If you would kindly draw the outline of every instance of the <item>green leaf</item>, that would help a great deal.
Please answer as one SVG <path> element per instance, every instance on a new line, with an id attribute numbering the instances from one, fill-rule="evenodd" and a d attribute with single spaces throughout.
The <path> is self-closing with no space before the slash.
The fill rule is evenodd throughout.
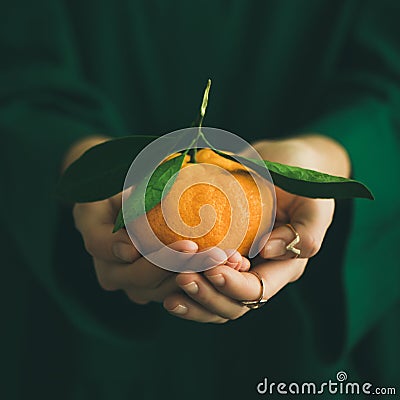
<path id="1" fill-rule="evenodd" d="M 108 198 L 120 192 L 122 189 L 126 175 L 133 160 L 142 149 L 159 136 L 148 136 L 139 135 L 135 136 L 129 136 L 111 140 L 100 144 L 89 149 L 82 156 L 69 166 L 62 176 L 57 187 L 57 195 L 66 201 L 77 202 L 89 202 L 101 200 Z"/>
<path id="2" fill-rule="evenodd" d="M 135 189 L 130 197 L 126 200 L 127 202 L 124 208 L 129 211 L 125 211 L 125 215 L 127 219 L 127 222 L 132 220 L 139 216 L 145 212 L 144 195 L 144 191 L 146 190 L 145 183 L 149 179 L 144 179 Z M 116 220 L 114 224 L 113 233 L 117 231 L 125 226 L 124 215 L 121 207 L 117 216 Z"/>
<path id="3" fill-rule="evenodd" d="M 117 232 L 120 228 L 121 230 L 125 225 L 123 215 L 122 208 L 121 208 L 118 213 L 117 217 L 115 221 L 113 229 L 113 233 Z"/>
<path id="4" fill-rule="evenodd" d="M 127 200 L 124 206 L 124 215 L 122 214 L 122 210 L 120 210 L 115 223 L 113 232 L 115 232 L 124 227 L 125 223 L 129 223 L 144 213 L 149 211 L 161 202 L 162 198 L 168 193 L 176 179 L 177 173 L 181 168 L 186 155 L 186 151 L 185 153 L 171 159 L 159 165 L 152 174 L 150 179 L 143 179 L 135 189 Z M 145 186 L 148 181 L 147 187 Z"/>
<path id="5" fill-rule="evenodd" d="M 237 161 L 261 174 L 265 173 L 265 167 L 267 167 L 275 185 L 290 193 L 306 197 L 315 198 L 333 198 L 337 199 L 356 198 L 365 198 L 373 200 L 374 197 L 370 190 L 361 182 L 354 180 L 327 174 L 308 169 L 301 168 L 264 160 L 258 160 L 237 156 L 233 157 L 220 151 L 216 150 L 218 154 L 233 161 Z"/>
<path id="6" fill-rule="evenodd" d="M 185 153 L 173 158 L 158 166 L 152 175 L 149 181 L 146 191 L 146 212 L 150 211 L 154 207 L 161 202 L 163 197 L 171 188 L 176 178 L 176 174 L 181 168 L 184 160 L 186 156 L 186 151 Z M 163 191 L 165 187 L 167 190 Z M 169 185 L 166 187 L 167 183 Z"/>

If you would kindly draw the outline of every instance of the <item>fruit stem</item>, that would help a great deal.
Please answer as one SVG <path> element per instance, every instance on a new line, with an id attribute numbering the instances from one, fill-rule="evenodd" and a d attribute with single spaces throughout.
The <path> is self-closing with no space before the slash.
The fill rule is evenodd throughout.
<path id="1" fill-rule="evenodd" d="M 199 137 L 201 137 L 207 145 L 209 145 L 211 149 L 214 149 L 214 147 L 206 138 L 204 134 L 200 129 L 199 132 Z"/>
<path id="2" fill-rule="evenodd" d="M 210 91 L 211 83 L 211 79 L 208 79 L 208 80 L 203 96 L 203 98 L 200 111 L 199 132 L 200 132 L 205 115 L 208 103 L 209 91 Z"/>

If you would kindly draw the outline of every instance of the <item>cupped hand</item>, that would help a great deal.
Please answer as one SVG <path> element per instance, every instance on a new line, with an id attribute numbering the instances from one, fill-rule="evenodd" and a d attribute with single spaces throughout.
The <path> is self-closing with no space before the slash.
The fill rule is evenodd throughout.
<path id="1" fill-rule="evenodd" d="M 277 204 L 275 226 L 260 254 L 264 259 L 286 260 L 296 257 L 307 259 L 315 255 L 320 249 L 327 230 L 331 224 L 334 212 L 335 204 L 333 199 L 320 199 L 308 198 L 292 194 L 275 186 Z M 261 142 L 254 145 L 262 157 L 269 160 L 295 166 L 312 169 L 336 175 L 348 176 L 350 168 L 349 160 L 345 151 L 340 145 L 328 138 L 316 134 L 302 137 L 270 142 Z M 299 250 L 299 255 L 286 248 L 296 237 L 294 232 L 298 233 L 300 241 L 295 245 L 295 249 Z"/>
<path id="2" fill-rule="evenodd" d="M 309 258 L 318 252 L 323 242 L 326 232 L 332 221 L 335 205 L 333 199 L 312 199 L 291 194 L 276 187 L 277 205 L 277 213 L 274 227 L 268 240 L 261 250 L 251 270 L 258 273 L 264 284 L 264 300 L 268 300 L 288 284 L 297 280 L 302 276 Z M 174 293 L 165 298 L 164 307 L 172 314 L 182 318 L 201 322 L 222 323 L 239 318 L 250 310 L 241 301 L 259 299 L 262 287 L 258 277 L 251 273 L 238 271 L 222 266 L 218 266 L 202 274 L 180 274 L 175 280 L 185 293 Z M 328 138 L 316 134 L 300 138 L 269 142 L 261 142 L 255 145 L 262 158 L 291 165 L 314 169 L 336 175 L 349 176 L 350 163 L 346 152 L 340 145 Z M 301 254 L 297 254 L 286 247 L 297 237 L 288 224 L 299 234 L 300 241 L 294 246 Z"/>
<path id="3" fill-rule="evenodd" d="M 133 245 L 126 231 L 122 229 L 112 234 L 115 217 L 121 205 L 121 194 L 105 200 L 91 203 L 79 203 L 74 206 L 73 213 L 76 227 L 82 236 L 86 250 L 92 256 L 98 282 L 103 289 L 108 291 L 123 290 L 131 300 L 139 304 L 144 304 L 152 300 L 161 301 L 163 294 L 171 293 L 178 288 L 173 278 L 173 274 L 155 266 L 142 257 Z M 188 253 L 197 251 L 197 247 L 192 246 L 192 242 L 182 243 L 178 250 L 187 251 Z"/>
<path id="4" fill-rule="evenodd" d="M 255 300 L 259 298 L 261 291 L 261 285 L 259 280 L 254 274 L 233 269 L 225 265 L 221 265 L 213 268 L 201 274 L 191 273 L 182 273 L 177 276 L 176 281 L 184 293 L 174 293 L 167 296 L 164 301 L 164 308 L 173 315 L 184 319 L 207 323 L 224 323 L 228 321 L 237 319 L 251 310 L 240 302 L 244 300 Z M 264 281 L 264 299 L 268 300 L 289 283 L 298 279 L 302 274 L 307 263 L 307 259 L 291 259 L 283 261 L 265 261 L 252 268 L 252 271 L 257 271 Z"/>
<path id="5" fill-rule="evenodd" d="M 167 295 L 182 291 L 176 281 L 176 273 L 167 270 L 153 264 L 140 254 L 132 243 L 126 231 L 122 229 L 112 234 L 115 218 L 121 206 L 121 193 L 111 198 L 102 201 L 90 203 L 79 203 L 74 206 L 73 213 L 76 227 L 81 233 L 86 249 L 92 257 L 98 281 L 101 287 L 108 291 L 123 290 L 132 301 L 138 304 L 145 304 L 152 301 L 162 302 Z M 188 270 L 195 266 L 190 263 L 201 263 L 201 257 L 192 257 L 199 254 L 197 245 L 188 239 L 174 243 L 169 247 L 175 250 L 173 260 L 168 260 L 172 253 L 165 248 L 158 250 L 156 258 L 168 263 L 176 262 L 176 268 L 185 266 Z M 214 254 L 214 259 L 232 269 L 245 270 L 249 268 L 249 262 L 234 251 L 225 252 L 217 248 Z"/>
<path id="6" fill-rule="evenodd" d="M 103 289 L 108 291 L 123 290 L 132 301 L 139 304 L 145 304 L 151 301 L 162 302 L 167 296 L 182 291 L 176 281 L 176 273 L 159 267 L 150 262 L 137 251 L 124 228 L 112 234 L 115 219 L 122 204 L 122 195 L 119 194 L 108 199 L 96 202 L 74 204 L 73 213 L 76 228 L 80 231 L 87 251 L 92 255 L 97 278 L 100 285 Z M 198 269 L 198 263 L 202 261 L 201 256 L 191 257 L 198 252 L 198 246 L 192 241 L 184 240 L 173 244 L 169 247 L 179 252 L 174 254 L 176 262 L 191 269 L 191 263 L 195 262 L 194 269 Z M 62 170 L 64 170 L 82 154 L 93 146 L 109 139 L 103 136 L 90 136 L 75 143 L 67 152 L 63 161 Z M 250 263 L 237 252 L 215 249 L 214 258 L 221 263 L 232 269 L 244 271 L 249 269 Z M 171 252 L 162 247 L 155 258 L 168 261 Z"/>
<path id="7" fill-rule="evenodd" d="M 334 208 L 333 200 L 307 199 L 303 197 L 292 195 L 277 188 L 277 214 L 276 223 L 268 241 L 261 251 L 259 256 L 255 261 L 252 270 L 258 272 L 264 282 L 265 289 L 264 300 L 268 300 L 288 284 L 301 278 L 309 258 L 317 253 L 332 219 Z M 186 294 L 178 293 L 169 295 L 164 302 L 164 307 L 173 314 L 182 318 L 203 322 L 223 323 L 237 318 L 249 311 L 249 307 L 241 305 L 240 300 L 255 300 L 259 298 L 261 290 L 260 280 L 253 274 L 230 269 L 225 266 L 219 266 L 205 272 L 203 276 L 199 274 L 181 274 L 176 278 L 177 283 Z M 286 224 L 290 223 L 299 234 L 300 242 L 295 246 L 300 252 L 298 259 L 296 254 L 285 248 L 296 236 Z"/>

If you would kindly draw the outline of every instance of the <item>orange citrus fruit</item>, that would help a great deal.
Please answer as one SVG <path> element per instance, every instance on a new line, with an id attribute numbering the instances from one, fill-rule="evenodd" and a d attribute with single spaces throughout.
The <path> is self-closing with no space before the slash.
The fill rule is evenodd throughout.
<path id="1" fill-rule="evenodd" d="M 163 244 L 168 245 L 177 241 L 187 239 L 196 242 L 201 250 L 216 246 L 225 250 L 236 249 L 243 255 L 248 255 L 251 247 L 270 227 L 273 219 L 273 189 L 271 184 L 260 176 L 239 163 L 222 157 L 210 149 L 200 149 L 195 156 L 196 163 L 189 162 L 190 156 L 186 157 L 174 183 L 162 202 L 142 216 L 136 219 L 131 226 L 135 235 L 150 251 L 157 248 L 154 239 L 154 234 Z M 142 224 L 147 216 L 148 226 Z"/>

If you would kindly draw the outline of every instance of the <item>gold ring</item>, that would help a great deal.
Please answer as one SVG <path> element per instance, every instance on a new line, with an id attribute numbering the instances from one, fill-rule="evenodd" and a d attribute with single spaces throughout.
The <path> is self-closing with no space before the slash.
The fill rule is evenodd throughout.
<path id="1" fill-rule="evenodd" d="M 298 233 L 291 224 L 287 224 L 285 225 L 291 229 L 291 230 L 295 235 L 295 237 L 293 241 L 291 242 L 286 246 L 286 250 L 289 251 L 293 252 L 295 255 L 294 259 L 299 257 L 301 252 L 299 248 L 293 247 L 300 242 L 300 237 Z"/>
<path id="2" fill-rule="evenodd" d="M 268 300 L 269 299 L 264 299 L 265 293 L 265 285 L 263 279 L 259 274 L 258 272 L 249 270 L 248 272 L 256 276 L 259 280 L 261 285 L 259 298 L 257 300 L 249 301 L 240 301 L 241 304 L 246 306 L 251 309 L 257 309 L 263 306 Z"/>

